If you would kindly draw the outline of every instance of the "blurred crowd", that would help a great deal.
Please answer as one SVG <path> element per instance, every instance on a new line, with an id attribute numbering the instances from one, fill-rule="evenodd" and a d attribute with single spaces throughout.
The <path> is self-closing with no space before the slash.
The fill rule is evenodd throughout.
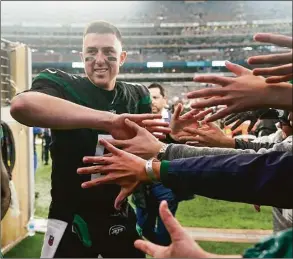
<path id="1" fill-rule="evenodd" d="M 121 9 L 118 5 L 111 6 L 111 12 L 106 11 L 102 6 L 106 6 L 105 2 L 100 3 L 96 2 L 87 2 L 88 9 L 83 9 L 77 4 L 73 4 L 65 6 L 70 12 L 74 12 L 78 11 L 79 15 L 77 20 L 75 16 L 64 15 L 62 8 L 56 8 L 56 6 L 43 3 L 34 3 L 34 10 L 42 10 L 42 12 L 36 12 L 34 16 L 30 16 L 25 12 L 19 12 L 13 21 L 10 15 L 12 11 L 16 11 L 10 3 L 3 5 L 3 22 L 20 23 L 24 21 L 29 22 L 43 22 L 55 24 L 57 23 L 64 24 L 70 24 L 81 23 L 96 19 L 98 17 L 117 24 L 122 23 L 157 23 L 166 22 L 170 23 L 183 22 L 193 22 L 202 23 L 224 21 L 246 21 L 259 20 L 260 10 L 262 20 L 291 18 L 292 12 L 290 2 L 286 1 L 264 1 L 262 2 L 252 1 L 158 1 L 154 2 L 152 1 L 133 1 Z"/>

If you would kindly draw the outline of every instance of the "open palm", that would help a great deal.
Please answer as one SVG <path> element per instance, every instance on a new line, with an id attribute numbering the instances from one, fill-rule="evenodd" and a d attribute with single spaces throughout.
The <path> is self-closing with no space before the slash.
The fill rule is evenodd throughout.
<path id="1" fill-rule="evenodd" d="M 180 137 L 190 135 L 188 132 L 184 131 L 184 128 L 187 127 L 197 128 L 198 126 L 198 121 L 203 119 L 206 115 L 213 111 L 210 109 L 204 111 L 193 109 L 190 111 L 181 116 L 180 115 L 182 112 L 183 108 L 182 104 L 179 104 L 176 108 L 172 117 L 170 124 L 171 131 L 170 135 L 174 140 L 179 141 Z"/>
<path id="2" fill-rule="evenodd" d="M 147 241 L 139 240 L 135 241 L 135 246 L 139 249 L 155 258 L 207 258 L 209 254 L 200 247 L 197 244 L 186 232 L 169 210 L 166 200 L 160 204 L 159 212 L 163 222 L 171 237 L 172 242 L 170 246 L 160 246 Z"/>

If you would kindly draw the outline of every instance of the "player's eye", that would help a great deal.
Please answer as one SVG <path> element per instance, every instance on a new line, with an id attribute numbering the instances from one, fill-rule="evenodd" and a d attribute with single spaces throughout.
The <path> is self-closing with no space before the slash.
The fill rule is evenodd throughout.
<path id="1" fill-rule="evenodd" d="M 97 50 L 95 49 L 88 49 L 87 52 L 88 54 L 93 55 L 97 53 Z"/>
<path id="2" fill-rule="evenodd" d="M 95 60 L 95 57 L 93 56 L 89 56 L 85 57 L 85 59 L 86 62 L 91 62 Z"/>
<path id="3" fill-rule="evenodd" d="M 111 48 L 105 48 L 103 51 L 104 54 L 108 56 L 109 55 L 114 55 L 115 53 L 115 51 Z"/>
<path id="4" fill-rule="evenodd" d="M 107 50 L 103 52 L 105 53 L 103 54 L 108 55 L 110 55 L 114 52 L 110 50 Z"/>

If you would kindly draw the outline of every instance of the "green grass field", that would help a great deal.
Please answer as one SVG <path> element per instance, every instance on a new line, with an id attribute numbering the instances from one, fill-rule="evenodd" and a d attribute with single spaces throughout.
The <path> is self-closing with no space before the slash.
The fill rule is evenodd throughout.
<path id="1" fill-rule="evenodd" d="M 199 196 L 193 200 L 181 202 L 176 216 L 177 218 L 183 226 L 194 227 L 222 228 L 233 229 L 272 229 L 272 218 L 271 207 L 262 207 L 260 213 L 256 212 L 252 205 L 215 200 L 214 200 Z M 38 149 L 39 159 L 35 182 L 35 191 L 38 192 L 38 197 L 35 202 L 35 216 L 46 218 L 50 201 L 50 192 L 51 166 L 44 166 L 40 158 L 40 146 Z M 36 258 L 40 256 L 43 237 L 42 233 L 36 235 L 25 240 L 5 255 L 6 258 Z M 241 243 L 199 242 L 202 247 L 208 251 L 221 254 L 237 254 L 241 253 L 253 244 Z"/>

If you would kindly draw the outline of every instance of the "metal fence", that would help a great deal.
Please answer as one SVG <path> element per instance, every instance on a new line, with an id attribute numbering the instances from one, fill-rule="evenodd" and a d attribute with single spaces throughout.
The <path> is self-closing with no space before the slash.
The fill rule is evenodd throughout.
<path id="1" fill-rule="evenodd" d="M 1 38 L 1 106 L 7 106 L 9 105 L 12 98 L 15 94 L 15 87 L 11 79 L 11 75 L 10 64 L 11 64 L 10 59 L 10 53 L 14 46 L 15 45 L 11 42 Z"/>

